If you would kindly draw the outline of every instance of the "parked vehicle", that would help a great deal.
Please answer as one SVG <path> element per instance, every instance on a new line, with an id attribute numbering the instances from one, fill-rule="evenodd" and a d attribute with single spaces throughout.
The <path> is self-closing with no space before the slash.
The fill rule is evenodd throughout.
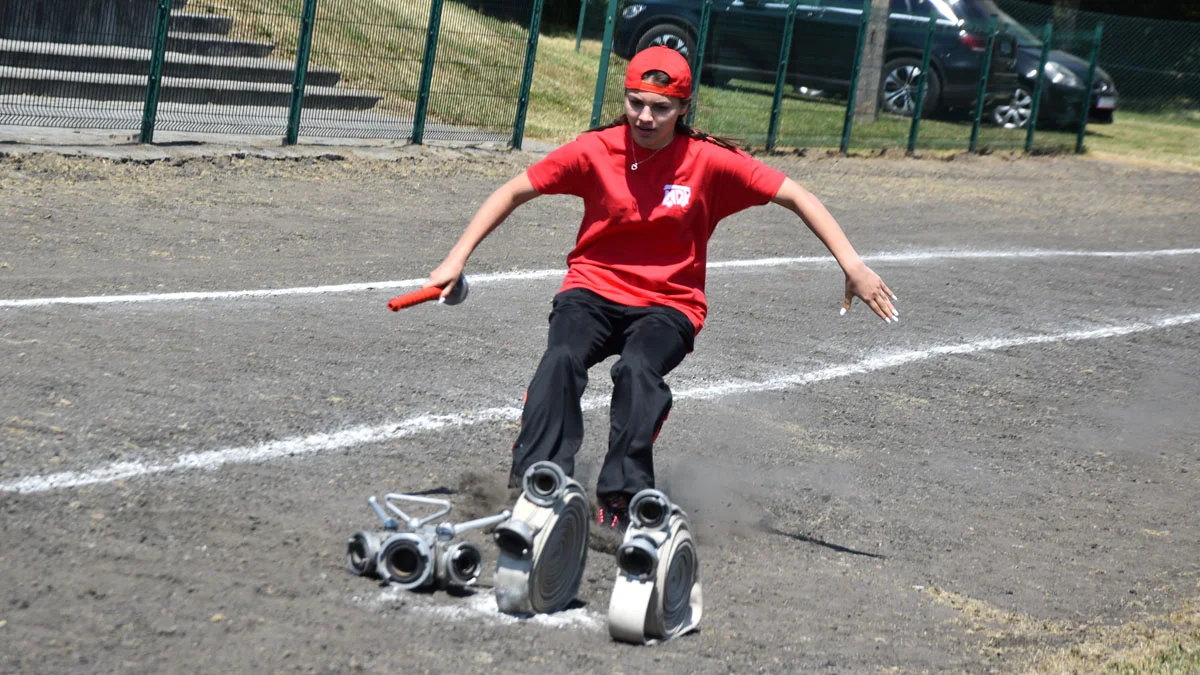
<path id="1" fill-rule="evenodd" d="M 880 92 L 881 110 L 911 116 L 929 18 L 936 12 L 938 23 L 922 115 L 953 107 L 973 108 L 977 97 L 989 13 L 980 0 L 892 0 Z M 701 72 L 707 81 L 723 84 L 733 77 L 774 83 L 788 3 L 777 0 L 715 0 Z M 788 84 L 837 94 L 849 91 L 862 8 L 862 0 L 799 0 L 787 71 Z M 697 39 L 702 0 L 626 0 L 615 34 L 614 51 L 625 59 L 648 46 L 667 45 L 691 58 Z M 1016 89 L 1016 39 L 1004 34 L 996 40 L 988 89 L 991 101 L 1003 100 Z"/>
<path id="2" fill-rule="evenodd" d="M 1042 100 L 1039 109 L 1038 124 L 1065 127 L 1077 127 L 1080 119 L 1080 106 L 1087 102 L 1089 123 L 1112 124 L 1118 95 L 1114 82 L 1107 72 L 1097 66 L 1090 96 L 1085 93 L 1090 62 L 1062 50 L 1051 50 L 1048 54 Z M 992 122 L 1006 128 L 1025 128 L 1031 117 L 1038 70 L 1043 44 L 1042 40 L 997 8 L 994 11 L 1016 36 L 1018 43 L 1016 65 L 1019 81 L 1010 98 L 995 105 L 989 115 Z"/>

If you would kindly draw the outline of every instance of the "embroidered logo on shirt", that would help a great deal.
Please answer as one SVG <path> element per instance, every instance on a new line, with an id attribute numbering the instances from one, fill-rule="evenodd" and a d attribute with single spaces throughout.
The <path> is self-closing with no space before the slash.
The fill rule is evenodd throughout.
<path id="1" fill-rule="evenodd" d="M 669 184 L 664 186 L 664 196 L 662 206 L 666 207 L 677 206 L 684 208 L 689 204 L 691 191 L 689 187 L 680 185 L 671 185 Z"/>

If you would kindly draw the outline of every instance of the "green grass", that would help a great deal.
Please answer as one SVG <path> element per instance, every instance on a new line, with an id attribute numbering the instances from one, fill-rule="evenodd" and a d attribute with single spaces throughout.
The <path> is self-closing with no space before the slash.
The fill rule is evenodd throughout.
<path id="1" fill-rule="evenodd" d="M 1113 125 L 1089 125 L 1086 146 L 1094 157 L 1105 159 L 1119 159 L 1174 168 L 1200 170 L 1200 111 L 1152 114 L 1122 111 L 1118 108 Z"/>
<path id="2" fill-rule="evenodd" d="M 334 69 L 341 73 L 340 87 L 369 91 L 383 97 L 374 110 L 402 116 L 413 115 L 418 91 L 429 11 L 429 3 L 410 0 L 327 0 L 318 4 L 309 66 Z M 458 2 L 445 2 L 442 11 L 440 33 L 428 111 L 433 120 L 487 129 L 512 130 L 526 44 L 527 26 L 477 12 Z M 192 11 L 213 12 L 234 17 L 233 37 L 271 41 L 277 46 L 271 58 L 295 60 L 303 0 L 200 0 Z"/>
<path id="3" fill-rule="evenodd" d="M 1176 644 L 1170 648 L 1155 654 L 1147 655 L 1140 662 L 1123 664 L 1109 668 L 1108 675 L 1195 675 L 1200 674 L 1200 649 L 1187 650 L 1180 644 Z"/>

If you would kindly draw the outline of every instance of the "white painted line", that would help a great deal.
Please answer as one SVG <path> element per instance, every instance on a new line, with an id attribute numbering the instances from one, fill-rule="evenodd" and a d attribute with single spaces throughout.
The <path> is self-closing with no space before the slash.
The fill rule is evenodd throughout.
<path id="1" fill-rule="evenodd" d="M 201 291 L 168 293 L 13 299 L 0 300 L 0 308 L 30 308 L 63 305 L 88 305 L 246 299 L 291 296 L 349 293 L 395 289 L 419 288 L 427 279 L 412 279 L 319 286 L 229 291 Z M 1200 254 L 1200 248 L 1128 251 L 1019 250 L 1015 251 L 966 251 L 954 249 L 875 254 L 863 256 L 864 261 L 876 263 L 913 263 L 946 260 L 1001 259 L 1031 259 L 1065 257 L 1094 258 L 1145 258 L 1194 255 Z M 770 258 L 709 262 L 707 268 L 716 270 L 820 264 L 835 265 L 831 256 L 807 256 L 809 257 Z M 566 274 L 564 269 L 551 269 L 470 275 L 471 285 L 558 278 Z"/>
<path id="2" fill-rule="evenodd" d="M 397 439 L 419 433 L 466 427 L 481 423 L 519 420 L 521 412 L 517 407 L 499 407 L 476 412 L 439 415 L 427 414 L 396 423 L 356 427 L 332 433 L 321 433 L 269 442 L 254 446 L 230 448 L 182 455 L 166 463 L 143 462 L 119 462 L 80 472 L 64 472 L 23 478 L 0 484 L 0 492 L 34 493 L 106 483 L 164 473 L 203 469 L 215 469 L 227 464 L 256 463 L 347 448 Z M 1012 338 L 998 338 L 876 355 L 858 362 L 773 378 L 762 382 L 737 381 L 689 387 L 678 386 L 673 395 L 674 400 L 710 399 L 756 392 L 779 390 L 860 374 L 893 368 L 942 356 L 970 354 L 1030 345 L 1117 337 L 1200 322 L 1200 312 L 1119 326 Z M 593 410 L 608 406 L 608 401 L 590 396 L 584 402 L 585 409 Z"/>
<path id="3" fill-rule="evenodd" d="M 290 456 L 298 456 L 393 440 L 418 433 L 436 431 L 450 427 L 466 427 L 481 423 L 519 419 L 521 410 L 516 408 L 492 408 L 473 413 L 447 415 L 424 415 L 402 421 L 375 426 L 361 426 L 330 433 L 318 433 L 269 442 L 254 446 L 231 448 L 181 455 L 166 463 L 116 462 L 85 472 L 64 472 L 38 477 L 32 477 L 0 485 L 0 491 L 28 493 L 108 483 L 155 474 L 202 469 L 214 469 L 226 464 L 258 463 Z"/>
<path id="4" fill-rule="evenodd" d="M 420 596 L 393 586 L 384 588 L 377 596 L 367 598 L 355 597 L 356 601 L 373 608 L 377 608 L 389 605 L 399 605 L 423 616 L 454 621 L 483 621 L 497 625 L 531 624 L 545 627 L 598 630 L 607 625 L 603 617 L 582 607 L 564 610 L 550 614 L 538 614 L 528 617 L 518 617 L 500 612 L 494 594 L 489 591 L 480 592 L 459 601 L 448 601 L 443 604 L 435 604 Z"/>
<path id="5" fill-rule="evenodd" d="M 9 300 L 0 300 L 0 308 L 15 308 L 42 307 L 56 305 L 86 305 L 196 301 L 230 299 L 236 300 L 240 299 L 361 292 L 366 291 L 411 288 L 420 288 L 428 278 L 414 279 L 320 286 L 230 291 L 206 291 L 124 295 L 40 298 Z M 565 270 L 540 270 L 474 275 L 470 277 L 471 284 L 520 280 L 538 280 L 563 275 Z"/>

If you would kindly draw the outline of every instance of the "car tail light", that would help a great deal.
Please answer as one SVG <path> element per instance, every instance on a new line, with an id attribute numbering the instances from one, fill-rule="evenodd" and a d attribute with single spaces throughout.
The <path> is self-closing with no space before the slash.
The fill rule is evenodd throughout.
<path id="1" fill-rule="evenodd" d="M 959 35 L 960 42 L 974 52 L 985 52 L 987 41 L 985 37 L 972 34 L 966 31 L 961 31 Z"/>

